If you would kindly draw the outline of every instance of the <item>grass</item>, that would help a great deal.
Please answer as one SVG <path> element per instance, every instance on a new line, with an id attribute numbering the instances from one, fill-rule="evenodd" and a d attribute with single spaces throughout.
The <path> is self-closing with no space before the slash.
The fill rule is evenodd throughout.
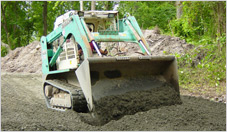
<path id="1" fill-rule="evenodd" d="M 219 81 L 218 84 L 220 85 L 215 85 L 217 84 L 216 81 L 208 78 L 206 77 L 208 76 L 205 71 L 207 69 L 187 68 L 180 68 L 178 72 L 179 78 L 179 84 L 181 87 L 182 88 L 188 90 L 189 92 L 204 95 L 211 95 L 216 96 L 221 95 L 225 95 L 226 91 L 226 89 L 225 85 L 226 81 L 224 80 Z"/>
<path id="2" fill-rule="evenodd" d="M 218 43 L 208 44 L 200 43 L 198 42 L 194 49 L 190 50 L 186 54 L 182 55 L 174 55 L 177 57 L 178 61 L 178 67 L 179 83 L 180 87 L 192 93 L 203 95 L 212 96 L 216 96 L 225 95 L 226 93 L 226 45 L 225 41 L 222 43 Z"/>

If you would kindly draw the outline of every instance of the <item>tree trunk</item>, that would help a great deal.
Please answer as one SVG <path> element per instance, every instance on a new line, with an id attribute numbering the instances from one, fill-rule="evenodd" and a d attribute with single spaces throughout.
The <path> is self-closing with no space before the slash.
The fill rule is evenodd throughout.
<path id="1" fill-rule="evenodd" d="M 95 10 L 96 1 L 91 1 L 91 10 Z"/>
<path id="2" fill-rule="evenodd" d="M 109 1 L 105 1 L 105 6 L 104 4 L 106 12 L 108 9 L 109 4 L 108 6 L 109 2 Z"/>
<path id="3" fill-rule="evenodd" d="M 14 4 L 14 12 L 16 15 L 15 19 L 17 22 L 18 13 L 17 15 L 17 10 L 16 1 Z M 13 27 L 13 33 L 17 32 L 16 31 L 16 24 L 14 24 Z"/>
<path id="4" fill-rule="evenodd" d="M 3 22 L 4 21 L 2 24 L 5 30 L 7 38 L 7 42 L 10 48 L 12 48 L 12 46 L 10 40 L 8 29 L 6 23 L 7 23 L 6 20 L 5 13 L 6 5 L 3 7 L 1 3 L 1 10 L 3 18 Z"/>
<path id="5" fill-rule="evenodd" d="M 177 9 L 176 15 L 177 19 L 180 19 L 183 13 L 183 6 L 181 1 L 176 1 L 176 5 Z"/>
<path id="6" fill-rule="evenodd" d="M 47 34 L 47 1 L 44 1 L 43 10 L 43 26 L 44 24 L 43 29 L 43 35 L 46 36 Z"/>
<path id="7" fill-rule="evenodd" d="M 219 1 L 218 1 L 216 6 L 217 20 L 216 19 L 217 23 L 216 21 L 217 25 L 217 30 L 216 34 L 218 38 L 221 37 L 225 32 L 226 34 L 226 19 L 225 15 L 226 15 L 225 9 L 224 5 L 225 7 L 225 2 Z M 223 47 L 221 47 L 219 38 L 217 42 L 218 43 L 218 47 L 219 51 L 221 51 Z"/>
<path id="8" fill-rule="evenodd" d="M 109 10 L 110 10 L 111 6 L 111 1 L 105 1 L 105 2 L 104 6 L 106 11 Z"/>
<path id="9" fill-rule="evenodd" d="M 19 34 L 17 32 L 17 24 L 14 24 L 12 25 L 13 27 L 12 37 L 15 38 L 20 38 L 16 40 L 18 41 L 15 42 L 15 47 L 20 47 L 21 46 L 20 39 L 22 38 L 18 37 Z M 16 17 L 14 18 L 16 22 L 18 19 L 18 12 L 17 14 L 18 10 L 17 11 L 18 7 L 18 3 L 16 2 L 14 2 L 14 9 L 13 10 L 15 15 L 16 13 Z"/>
<path id="10" fill-rule="evenodd" d="M 83 11 L 83 1 L 80 1 L 80 11 Z"/>
<path id="11" fill-rule="evenodd" d="M 217 18 L 218 16 L 217 22 L 218 26 L 217 24 L 217 33 L 218 37 L 222 35 L 222 34 L 226 32 L 225 30 L 226 30 L 225 24 L 226 25 L 225 17 L 225 13 L 226 13 L 224 8 L 225 4 L 224 2 L 220 1 L 217 3 Z"/>

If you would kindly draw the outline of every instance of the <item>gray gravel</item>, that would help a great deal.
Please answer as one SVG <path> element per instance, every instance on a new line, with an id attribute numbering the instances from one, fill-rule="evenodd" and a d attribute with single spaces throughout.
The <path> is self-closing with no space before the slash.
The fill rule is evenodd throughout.
<path id="1" fill-rule="evenodd" d="M 81 116 L 90 114 L 82 114 L 69 110 L 64 112 L 56 111 L 47 108 L 43 96 L 42 98 L 41 78 L 41 74 L 21 74 L 1 73 L 1 130 L 14 131 L 20 131 L 24 130 L 29 131 L 64 131 L 90 131 L 88 130 L 97 131 L 95 130 L 102 131 L 102 130 L 109 131 L 140 131 L 144 130 L 151 131 L 157 131 L 155 130 L 164 131 L 195 131 L 197 130 L 202 131 L 206 130 L 213 131 L 226 131 L 226 104 L 213 102 L 205 99 L 186 96 L 181 96 L 182 104 L 178 105 L 165 106 L 138 113 L 131 115 L 126 115 L 117 120 L 113 120 L 102 126 L 93 126 L 81 121 Z"/>

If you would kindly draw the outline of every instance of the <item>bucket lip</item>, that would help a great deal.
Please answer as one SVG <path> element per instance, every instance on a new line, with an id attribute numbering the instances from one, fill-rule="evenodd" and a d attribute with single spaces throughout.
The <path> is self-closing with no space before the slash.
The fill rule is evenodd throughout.
<path id="1" fill-rule="evenodd" d="M 171 61 L 175 60 L 175 56 L 173 55 L 167 55 L 163 56 L 125 56 L 109 57 L 88 57 L 87 60 L 92 63 L 93 62 L 97 63 L 100 62 L 100 63 L 102 62 L 106 62 L 121 61 L 141 61 L 145 60 L 154 61 Z"/>

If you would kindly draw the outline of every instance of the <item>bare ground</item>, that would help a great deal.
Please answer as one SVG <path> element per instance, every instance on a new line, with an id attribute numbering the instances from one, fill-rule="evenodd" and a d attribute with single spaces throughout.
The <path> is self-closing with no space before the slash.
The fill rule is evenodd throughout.
<path id="1" fill-rule="evenodd" d="M 51 130 L 59 131 L 63 130 L 68 131 L 74 131 L 81 130 L 87 131 L 91 130 L 93 131 L 97 130 L 102 131 L 102 130 L 109 131 L 113 130 L 118 131 L 143 131 L 141 130 L 153 131 L 157 130 L 162 131 L 166 130 L 171 131 L 171 130 L 190 131 L 198 130 L 203 131 L 203 130 L 220 131 L 226 131 L 226 104 L 214 102 L 200 98 L 185 96 L 181 96 L 182 104 L 178 105 L 165 106 L 138 113 L 131 115 L 126 115 L 117 120 L 112 120 L 107 124 L 100 126 L 93 126 L 81 121 L 82 117 L 89 115 L 86 113 L 79 113 L 69 110 L 64 112 L 52 110 L 47 108 L 43 97 L 42 96 L 42 79 L 41 74 L 21 73 L 1 73 L 1 130 L 5 130 L 10 131 L 14 130 L 19 131 L 23 130 L 36 131 L 53 131 Z"/>

